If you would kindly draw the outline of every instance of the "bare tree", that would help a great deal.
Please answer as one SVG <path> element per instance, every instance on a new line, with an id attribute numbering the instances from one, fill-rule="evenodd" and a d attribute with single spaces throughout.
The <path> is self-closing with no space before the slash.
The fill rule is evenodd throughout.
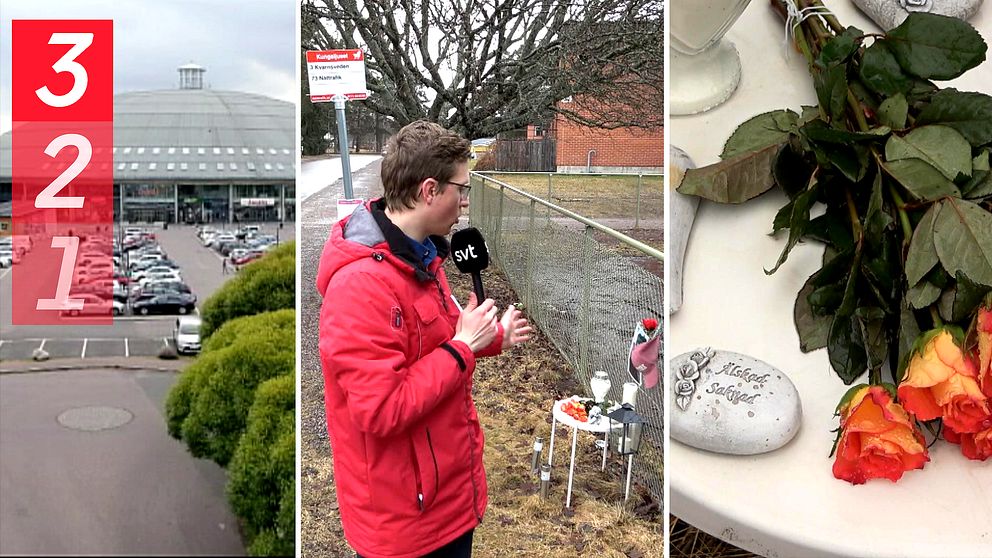
<path id="1" fill-rule="evenodd" d="M 551 119 L 556 112 L 587 125 L 599 127 L 657 127 L 662 125 L 662 0 L 341 0 L 302 0 L 303 42 L 304 49 L 361 48 L 366 51 L 367 85 L 372 95 L 365 101 L 371 111 L 390 118 L 400 125 L 425 117 L 475 139 Z"/>

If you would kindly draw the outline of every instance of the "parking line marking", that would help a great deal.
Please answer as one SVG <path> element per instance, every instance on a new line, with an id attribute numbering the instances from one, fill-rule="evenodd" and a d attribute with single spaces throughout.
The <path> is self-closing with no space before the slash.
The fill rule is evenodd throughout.
<path id="1" fill-rule="evenodd" d="M 47 337 L 46 339 L 42 339 L 41 343 L 38 349 L 42 351 L 44 347 L 46 342 L 47 342 Z"/>
<path id="2" fill-rule="evenodd" d="M 0 279 L 2 279 L 8 275 L 12 270 L 12 267 L 4 270 L 2 274 L 0 274 Z"/>
<path id="3" fill-rule="evenodd" d="M 83 345 L 80 359 L 85 359 L 85 355 L 88 342 L 88 338 L 84 338 L 83 343 Z"/>
<path id="4" fill-rule="evenodd" d="M 169 346 L 168 339 L 167 337 L 163 337 L 163 341 L 165 346 Z"/>
<path id="5" fill-rule="evenodd" d="M 129 357 L 129 349 L 128 338 L 124 338 L 124 355 L 125 357 Z"/>
<path id="6" fill-rule="evenodd" d="M 5 341 L 6 340 L 0 339 L 0 347 L 2 347 L 2 346 Z"/>

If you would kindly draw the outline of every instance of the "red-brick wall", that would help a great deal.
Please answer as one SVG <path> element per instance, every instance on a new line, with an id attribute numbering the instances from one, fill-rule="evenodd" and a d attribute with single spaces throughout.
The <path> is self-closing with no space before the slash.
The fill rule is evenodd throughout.
<path id="1" fill-rule="evenodd" d="M 566 166 L 586 166 L 588 150 L 595 150 L 591 162 L 592 167 L 655 167 L 659 169 L 663 166 L 664 140 L 663 128 L 619 128 L 611 130 L 586 127 L 558 114 L 555 121 L 557 145 L 556 163 L 559 167 Z"/>

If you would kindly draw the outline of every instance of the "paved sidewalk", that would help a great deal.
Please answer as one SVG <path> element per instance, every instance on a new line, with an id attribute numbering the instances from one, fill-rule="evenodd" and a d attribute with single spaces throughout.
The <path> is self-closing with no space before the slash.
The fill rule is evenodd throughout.
<path id="1" fill-rule="evenodd" d="M 107 360 L 108 369 L 62 369 L 80 362 L 32 363 L 51 367 L 47 372 L 4 363 L 5 373 L 0 374 L 0 517 L 0 554 L 92 554 L 243 555 L 244 551 L 235 516 L 229 511 L 225 494 L 226 472 L 212 462 L 191 457 L 182 443 L 168 436 L 164 416 L 164 401 L 179 375 L 173 370 L 164 370 L 176 361 L 144 361 L 145 369 L 132 367 L 139 359 L 128 359 L 128 369 L 109 369 L 126 365 Z"/>

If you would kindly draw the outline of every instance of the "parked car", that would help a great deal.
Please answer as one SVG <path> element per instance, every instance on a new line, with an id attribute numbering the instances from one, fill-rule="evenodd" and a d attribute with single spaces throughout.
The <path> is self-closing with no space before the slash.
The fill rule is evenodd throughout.
<path id="1" fill-rule="evenodd" d="M 0 268 L 5 268 L 13 266 L 13 254 L 12 250 L 2 249 L 0 252 Z"/>
<path id="2" fill-rule="evenodd" d="M 247 250 L 236 257 L 232 255 L 232 263 L 238 266 L 241 266 L 251 262 L 261 257 L 264 253 L 264 251 L 256 250 Z"/>
<path id="3" fill-rule="evenodd" d="M 64 310 L 60 311 L 61 315 L 73 316 L 88 315 L 106 315 L 110 314 L 116 316 L 121 315 L 124 310 L 124 305 L 120 302 L 116 300 L 109 300 L 90 293 L 73 293 L 70 299 L 83 299 L 83 305 L 81 309 Z"/>
<path id="4" fill-rule="evenodd" d="M 132 309 L 135 314 L 147 315 L 150 314 L 185 314 L 192 313 L 195 309 L 195 304 L 192 299 L 192 295 L 172 294 L 161 294 L 145 298 L 141 298 L 132 304 Z"/>
<path id="5" fill-rule="evenodd" d="M 200 351 L 201 347 L 200 331 L 201 321 L 199 317 L 195 316 L 184 316 L 176 319 L 173 331 L 173 339 L 177 352 L 182 353 L 196 353 Z"/>
<path id="6" fill-rule="evenodd" d="M 144 298 L 161 294 L 180 294 L 189 295 L 194 303 L 197 301 L 196 296 L 192 294 L 190 289 L 186 284 L 179 281 L 164 281 L 160 282 L 154 282 L 138 289 L 134 295 L 136 299 Z"/>

